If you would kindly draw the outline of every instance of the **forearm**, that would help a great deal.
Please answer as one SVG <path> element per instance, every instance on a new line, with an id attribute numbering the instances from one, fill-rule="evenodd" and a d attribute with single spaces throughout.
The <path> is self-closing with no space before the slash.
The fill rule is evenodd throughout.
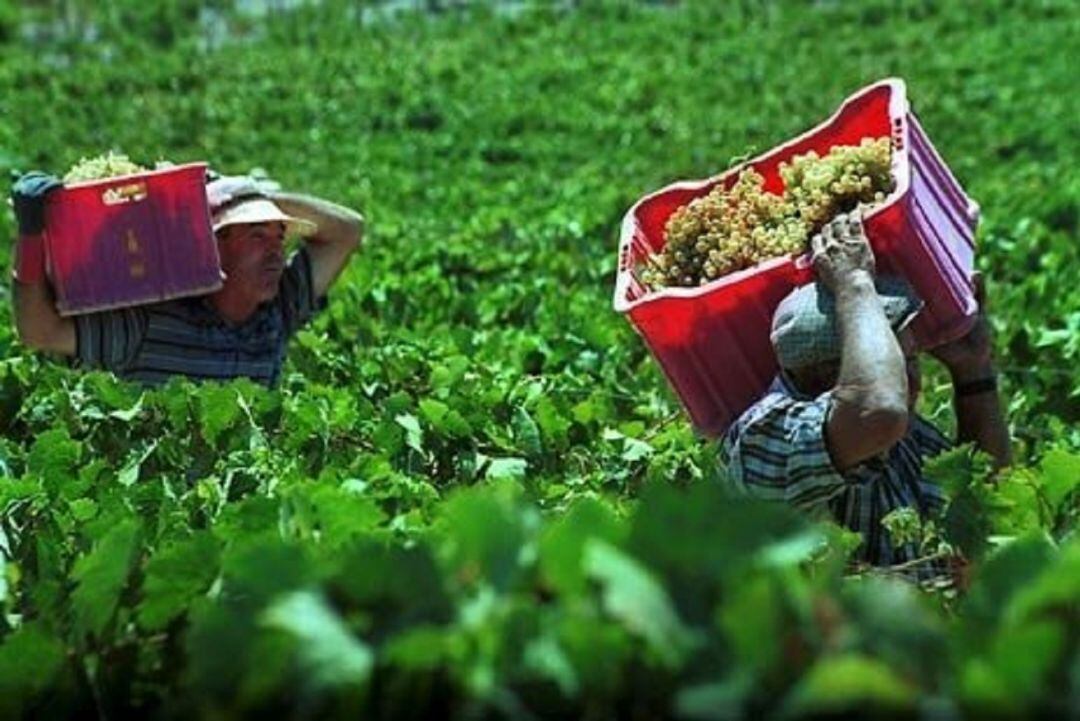
<path id="1" fill-rule="evenodd" d="M 76 351 L 75 331 L 73 321 L 62 317 L 56 312 L 54 296 L 51 289 L 46 282 L 28 283 L 13 279 L 12 284 L 14 312 L 16 328 L 20 341 L 29 347 L 39 350 L 67 355 L 74 355 Z"/>
<path id="2" fill-rule="evenodd" d="M 311 261 L 313 290 L 316 296 L 323 296 L 339 276 L 352 254 L 360 244 L 363 232 L 363 217 L 357 212 L 345 207 L 313 196 L 291 193 L 278 192 L 271 195 L 272 199 L 286 213 L 315 223 L 319 227 L 314 235 L 306 240 Z"/>
<path id="3" fill-rule="evenodd" d="M 907 406 L 907 380 L 902 352 L 879 300 L 870 273 L 859 271 L 838 287 L 835 297 L 842 352 L 840 370 L 834 395 L 839 400 L 872 411 L 880 409 L 890 412 L 904 412 Z"/>
<path id="4" fill-rule="evenodd" d="M 354 247 L 360 242 L 363 229 L 363 215 L 349 208 L 311 195 L 278 191 L 271 194 L 271 199 L 286 213 L 315 223 L 318 227 L 318 232 L 308 240 L 318 244 L 328 244 Z"/>
<path id="5" fill-rule="evenodd" d="M 971 394 L 961 395 L 958 390 L 971 383 L 997 377 L 992 365 L 989 361 L 951 370 L 954 393 L 954 408 L 957 420 L 957 443 L 973 442 L 977 448 L 985 452 L 993 458 L 996 467 L 1007 466 L 1011 461 L 1011 444 L 1003 410 L 997 388 L 990 388 Z"/>

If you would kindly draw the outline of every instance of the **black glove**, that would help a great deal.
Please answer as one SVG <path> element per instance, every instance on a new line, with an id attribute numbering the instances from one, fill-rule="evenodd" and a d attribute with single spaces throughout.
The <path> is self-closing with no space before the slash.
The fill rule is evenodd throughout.
<path id="1" fill-rule="evenodd" d="M 19 178 L 12 187 L 11 198 L 18 225 L 20 235 L 37 235 L 45 229 L 45 199 L 50 192 L 62 186 L 62 182 L 54 176 L 38 171 L 32 171 Z"/>

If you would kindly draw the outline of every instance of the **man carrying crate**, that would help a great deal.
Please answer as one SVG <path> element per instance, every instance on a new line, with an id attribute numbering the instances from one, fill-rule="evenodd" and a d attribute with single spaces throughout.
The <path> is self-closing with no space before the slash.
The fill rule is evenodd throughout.
<path id="1" fill-rule="evenodd" d="M 311 196 L 279 192 L 246 177 L 218 177 L 206 186 L 225 281 L 221 289 L 211 294 L 66 318 L 58 315 L 45 273 L 42 234 L 45 222 L 45 198 L 61 181 L 40 172 L 22 176 L 13 187 L 12 200 L 19 228 L 13 297 L 18 336 L 29 347 L 71 357 L 78 367 L 108 369 L 123 378 L 146 384 L 160 384 L 177 374 L 194 379 L 226 380 L 243 376 L 272 387 L 279 379 L 289 338 L 325 305 L 325 295 L 362 239 L 363 217 L 351 209 Z M 287 234 L 301 235 L 306 242 L 287 262 L 283 244 Z"/>
<path id="2" fill-rule="evenodd" d="M 902 280 L 874 276 L 874 259 L 858 215 L 836 217 L 813 241 L 813 261 L 817 282 L 795 290 L 780 303 L 773 317 L 771 337 L 782 371 L 764 397 L 742 414 L 725 435 L 721 448 L 732 484 L 743 493 L 759 498 L 784 501 L 799 509 L 833 520 L 863 536 L 859 559 L 874 565 L 894 565 L 918 559 L 913 543 L 894 547 L 880 521 L 887 513 L 908 506 L 924 516 L 942 507 L 943 491 L 922 477 L 923 460 L 951 446 L 938 430 L 914 413 L 921 382 L 916 348 L 910 325 L 922 304 Z M 1009 438 L 997 392 L 981 279 L 977 279 L 980 314 L 966 336 L 930 351 L 951 372 L 959 442 L 973 442 L 1001 467 L 1010 461 Z"/>

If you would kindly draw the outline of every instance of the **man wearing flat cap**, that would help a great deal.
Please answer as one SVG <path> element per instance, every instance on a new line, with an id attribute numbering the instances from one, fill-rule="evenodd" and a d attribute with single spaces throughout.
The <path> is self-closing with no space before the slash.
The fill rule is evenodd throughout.
<path id="1" fill-rule="evenodd" d="M 206 187 L 224 278 L 222 288 L 211 294 L 65 318 L 58 315 L 46 279 L 40 245 L 46 194 L 61 184 L 56 178 L 34 172 L 17 181 L 11 194 L 19 226 L 14 287 L 15 319 L 20 340 L 32 348 L 70 356 L 78 367 L 106 369 L 125 379 L 155 386 L 178 374 L 194 379 L 226 380 L 243 376 L 271 387 L 278 382 L 289 338 L 325 305 L 325 295 L 362 239 L 363 219 L 357 212 L 318 198 L 278 191 L 273 185 L 242 176 L 215 178 Z M 283 244 L 288 234 L 304 238 L 301 249 L 287 261 Z"/>
<path id="2" fill-rule="evenodd" d="M 818 517 L 830 519 L 862 535 L 859 560 L 875 565 L 894 565 L 917 559 L 914 545 L 894 545 L 879 521 L 892 510 L 909 506 L 924 517 L 942 507 L 943 491 L 922 476 L 923 460 L 951 446 L 950 441 L 914 411 L 920 387 L 918 351 L 910 326 L 922 304 L 902 279 L 874 275 L 874 260 L 858 215 L 838 217 L 813 239 L 813 265 L 817 281 L 791 292 L 774 311 L 771 338 L 782 371 L 764 396 L 739 417 L 724 437 L 721 449 L 732 484 L 743 493 L 763 499 L 782 501 Z M 929 351 L 945 365 L 951 375 L 959 443 L 971 442 L 991 456 L 999 467 L 1009 463 L 1009 440 L 997 392 L 981 279 L 976 277 L 980 313 L 966 336 Z"/>

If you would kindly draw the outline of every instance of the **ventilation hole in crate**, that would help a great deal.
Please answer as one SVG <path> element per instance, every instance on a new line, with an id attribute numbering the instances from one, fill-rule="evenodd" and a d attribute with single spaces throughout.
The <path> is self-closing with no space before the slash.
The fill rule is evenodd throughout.
<path id="1" fill-rule="evenodd" d="M 903 150 L 904 146 L 904 119 L 899 117 L 892 120 L 893 127 L 892 136 L 894 149 L 898 151 Z"/>

